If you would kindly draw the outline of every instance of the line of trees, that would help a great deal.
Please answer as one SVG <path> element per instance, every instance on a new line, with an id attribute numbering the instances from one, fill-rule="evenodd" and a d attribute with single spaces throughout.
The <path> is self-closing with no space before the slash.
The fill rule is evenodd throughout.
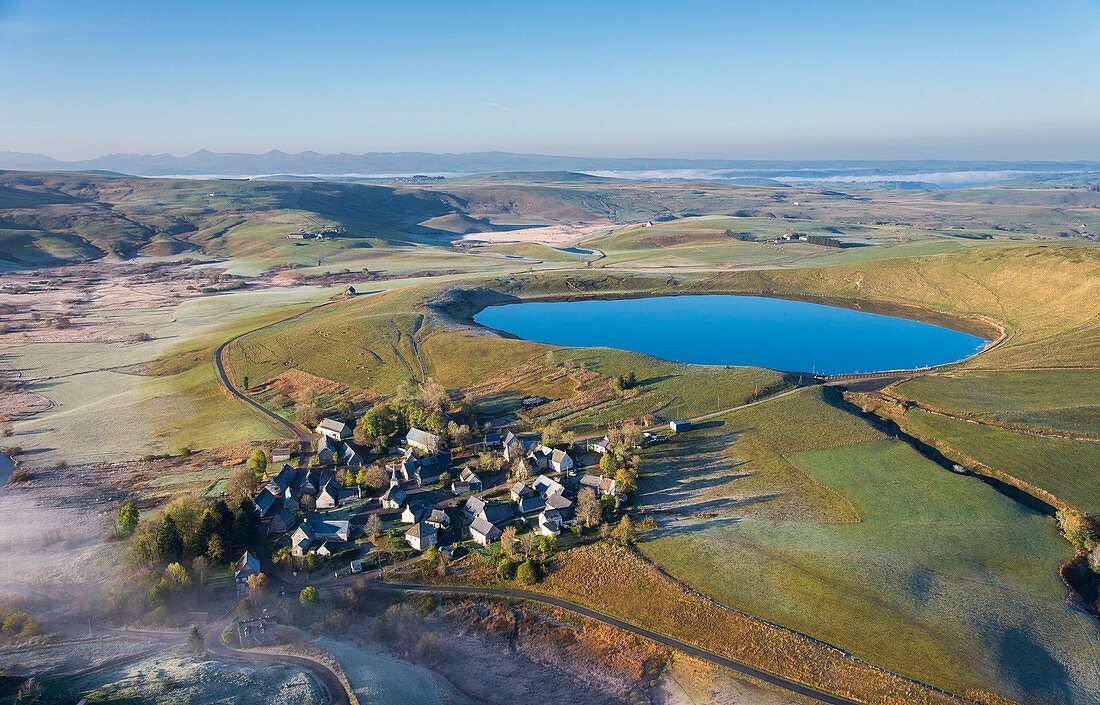
<path id="1" fill-rule="evenodd" d="M 727 229 L 724 236 L 741 241 L 755 242 L 756 238 L 754 234 L 750 232 L 736 232 L 731 229 Z"/>
<path id="2" fill-rule="evenodd" d="M 842 244 L 841 241 L 836 238 L 827 236 L 810 234 L 806 239 L 809 244 L 812 244 L 826 247 L 841 248 Z"/>

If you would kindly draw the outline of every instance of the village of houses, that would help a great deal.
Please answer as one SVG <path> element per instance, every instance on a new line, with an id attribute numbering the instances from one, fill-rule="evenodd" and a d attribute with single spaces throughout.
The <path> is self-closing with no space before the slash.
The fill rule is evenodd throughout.
<path id="1" fill-rule="evenodd" d="M 362 533 L 370 515 L 378 515 L 377 525 L 402 536 L 410 551 L 423 552 L 433 548 L 450 558 L 458 558 L 470 548 L 487 547 L 499 539 L 510 524 L 540 536 L 557 537 L 577 522 L 575 511 L 578 497 L 587 490 L 596 498 L 618 495 L 615 479 L 585 472 L 567 449 L 546 447 L 538 439 L 508 432 L 491 432 L 462 448 L 448 448 L 440 436 L 411 427 L 400 444 L 380 460 L 390 480 L 377 497 L 365 496 L 360 486 L 344 487 L 339 480 L 338 466 L 354 473 L 365 466 L 364 454 L 351 442 L 352 428 L 345 422 L 326 417 L 317 425 L 314 453 L 297 467 L 291 466 L 292 450 L 284 449 L 272 452 L 272 462 L 282 465 L 253 499 L 273 551 L 287 547 L 292 557 L 322 559 L 335 575 L 359 573 L 380 565 L 380 554 Z M 492 473 L 492 485 L 465 463 L 471 452 L 499 454 L 503 470 Z M 260 561 L 250 552 L 239 559 L 235 575 L 238 592 L 245 591 L 247 578 L 261 571 Z M 597 460 L 609 451 L 610 439 L 605 437 L 585 443 L 577 455 Z M 690 429 L 690 421 L 683 420 L 670 422 L 672 434 Z M 647 431 L 644 444 L 660 440 Z M 521 462 L 525 472 L 514 472 Z"/>

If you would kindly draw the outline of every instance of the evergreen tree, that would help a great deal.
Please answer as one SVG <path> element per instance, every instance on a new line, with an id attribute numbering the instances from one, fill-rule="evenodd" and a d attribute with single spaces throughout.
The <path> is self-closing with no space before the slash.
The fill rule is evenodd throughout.
<path id="1" fill-rule="evenodd" d="M 192 626 L 187 640 L 188 649 L 194 658 L 200 658 L 205 655 L 205 651 L 204 638 L 197 626 Z"/>
<path id="2" fill-rule="evenodd" d="M 183 538 L 172 516 L 165 516 L 158 529 L 156 540 L 156 551 L 160 560 L 164 562 L 174 562 L 182 559 L 183 551 Z"/>
<path id="3" fill-rule="evenodd" d="M 248 499 L 242 499 L 238 505 L 233 521 L 233 547 L 237 550 L 243 550 L 253 543 L 256 537 L 256 533 L 260 522 L 260 518 L 253 502 Z"/>

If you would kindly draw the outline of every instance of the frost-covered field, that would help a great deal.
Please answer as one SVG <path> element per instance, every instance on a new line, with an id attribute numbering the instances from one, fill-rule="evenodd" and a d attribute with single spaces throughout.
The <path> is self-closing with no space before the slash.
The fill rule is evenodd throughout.
<path id="1" fill-rule="evenodd" d="M 69 680 L 47 690 L 51 691 L 46 702 L 74 702 L 84 696 L 91 703 L 156 703 L 160 705 L 212 705 L 216 703 L 233 703 L 237 705 L 305 705 L 320 702 L 321 692 L 311 675 L 291 666 L 229 663 L 212 660 L 196 660 L 178 650 L 168 650 L 125 665 L 111 667 Z"/>
<path id="2" fill-rule="evenodd" d="M 319 643 L 338 659 L 361 705 L 440 705 L 441 702 L 436 685 L 430 675 L 425 670 L 388 656 L 378 647 L 369 645 L 361 649 L 346 642 L 323 639 Z"/>

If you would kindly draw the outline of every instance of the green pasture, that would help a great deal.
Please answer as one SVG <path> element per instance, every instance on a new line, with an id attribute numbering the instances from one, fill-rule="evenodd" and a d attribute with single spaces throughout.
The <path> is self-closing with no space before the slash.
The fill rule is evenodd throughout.
<path id="1" fill-rule="evenodd" d="M 1100 685 L 1092 657 L 1100 629 L 1068 607 L 1056 567 L 1071 554 L 1051 520 L 1011 501 L 976 479 L 955 475 L 929 462 L 906 445 L 852 426 L 863 422 L 814 398 L 809 392 L 729 415 L 723 425 L 691 433 L 658 450 L 644 477 L 641 502 L 660 525 L 643 540 L 642 550 L 677 578 L 732 607 L 814 636 L 888 669 L 958 692 L 982 688 L 1030 703 L 1085 703 Z M 814 507 L 820 500 L 802 490 L 814 486 L 843 500 L 856 514 L 848 517 Z M 769 431 L 768 419 L 785 418 L 788 425 Z M 788 477 L 776 471 L 777 464 L 790 466 Z"/>
<path id="2" fill-rule="evenodd" d="M 1100 436 L 1100 369 L 1034 370 L 1011 372 L 980 371 L 948 376 L 922 376 L 893 388 L 901 398 L 914 400 L 935 409 L 1012 426 Z"/>
<path id="3" fill-rule="evenodd" d="M 1049 492 L 1080 511 L 1094 513 L 1100 511 L 1100 443 L 1040 436 L 961 421 L 916 409 L 906 412 L 906 422 L 913 432 L 922 436 L 935 439 L 961 454 Z"/>

